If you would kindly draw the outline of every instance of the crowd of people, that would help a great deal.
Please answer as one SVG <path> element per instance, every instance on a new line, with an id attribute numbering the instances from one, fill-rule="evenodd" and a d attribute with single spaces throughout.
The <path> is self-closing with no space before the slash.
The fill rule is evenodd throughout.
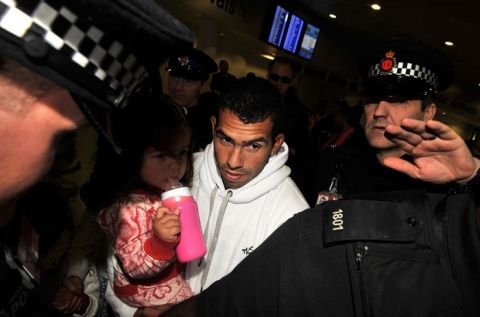
<path id="1" fill-rule="evenodd" d="M 358 62 L 363 79 L 362 104 L 355 108 L 340 100 L 310 113 L 295 92 L 300 70 L 293 60 L 279 56 L 268 65 L 266 79 L 251 74 L 238 79 L 230 73 L 227 59 L 216 63 L 209 55 L 192 47 L 193 35 L 187 27 L 151 0 L 84 0 L 75 2 L 42 0 L 27 3 L 2 2 L 0 9 L 0 245 L 0 316 L 320 316 L 480 316 L 480 187 L 478 141 L 469 143 L 445 124 L 435 120 L 437 94 L 452 84 L 453 64 L 444 54 L 432 47 L 410 40 L 387 40 Z M 178 261 L 175 249 L 182 237 L 179 208 L 172 210 L 163 205 L 161 195 L 177 182 L 189 187 L 196 202 L 207 253 L 201 258 L 184 264 Z M 77 211 L 69 202 L 78 192 L 51 181 L 51 174 L 79 169 L 74 150 L 76 130 L 91 124 L 99 135 L 94 167 L 89 181 L 80 186 L 79 194 L 86 207 L 78 224 L 74 220 Z M 168 93 L 162 93 L 158 67 L 168 58 Z M 28 21 L 20 31 L 15 20 Z"/>

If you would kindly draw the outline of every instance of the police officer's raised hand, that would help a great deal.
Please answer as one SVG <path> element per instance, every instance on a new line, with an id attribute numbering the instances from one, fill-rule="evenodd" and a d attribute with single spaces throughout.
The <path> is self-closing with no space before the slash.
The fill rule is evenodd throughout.
<path id="1" fill-rule="evenodd" d="M 413 119 L 403 119 L 400 126 L 390 125 L 386 127 L 386 136 L 408 154 L 412 155 L 414 159 L 413 164 L 400 158 L 389 157 L 384 159 L 384 165 L 409 175 L 414 178 L 433 183 L 445 183 L 453 181 L 464 181 L 474 176 L 480 165 L 480 161 L 472 156 L 467 146 L 462 138 L 448 126 L 438 121 L 430 120 L 426 122 Z"/>

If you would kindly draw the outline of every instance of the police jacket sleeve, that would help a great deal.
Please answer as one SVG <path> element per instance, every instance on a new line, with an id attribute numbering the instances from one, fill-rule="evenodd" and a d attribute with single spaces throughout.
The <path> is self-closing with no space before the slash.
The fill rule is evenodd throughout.
<path id="1" fill-rule="evenodd" d="M 295 274 L 300 266 L 298 262 L 298 243 L 299 239 L 296 227 L 296 221 L 289 220 L 275 232 L 258 248 L 236 267 L 231 273 L 208 288 L 197 299 L 196 316 L 278 316 L 280 312 L 290 315 L 289 311 L 293 312 L 298 311 L 291 302 L 286 300 L 282 293 L 284 290 L 299 289 L 297 284 L 302 282 Z"/>
<path id="2" fill-rule="evenodd" d="M 211 317 L 222 316 L 277 316 L 281 312 L 285 313 L 289 311 L 286 315 L 292 315 L 296 310 L 289 301 L 281 300 L 283 290 L 294 288 L 298 289 L 295 285 L 301 283 L 295 276 L 298 256 L 297 255 L 298 236 L 296 228 L 296 222 L 291 219 L 274 232 L 267 240 L 243 261 L 229 274 L 212 285 L 205 291 L 168 311 L 164 316 L 170 317 L 177 316 L 207 316 Z"/>
<path id="3" fill-rule="evenodd" d="M 352 316 L 353 312 L 350 304 L 351 299 L 346 266 L 342 265 L 345 254 L 345 247 L 325 249 L 323 238 L 323 220 L 324 207 L 319 207 L 312 209 L 306 210 L 297 214 L 281 226 L 259 247 L 243 261 L 228 275 L 212 285 L 197 297 L 196 316 L 200 317 L 241 316 L 257 317 L 278 316 Z"/>

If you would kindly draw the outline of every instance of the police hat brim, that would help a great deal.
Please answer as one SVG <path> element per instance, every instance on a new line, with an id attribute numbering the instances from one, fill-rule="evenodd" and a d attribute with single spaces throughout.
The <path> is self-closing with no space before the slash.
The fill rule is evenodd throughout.
<path id="1" fill-rule="evenodd" d="M 170 75 L 170 76 L 174 77 L 183 78 L 187 80 L 198 81 L 204 81 L 208 80 L 209 76 L 209 73 L 203 72 L 199 72 L 187 71 L 180 69 L 174 69 L 168 68 L 167 70 Z"/>
<path id="2" fill-rule="evenodd" d="M 210 74 L 218 71 L 218 66 L 212 58 L 202 51 L 192 47 L 184 48 L 171 55 L 168 64 L 167 70 L 171 76 L 183 78 L 190 80 L 204 81 L 208 80 Z"/>
<path id="3" fill-rule="evenodd" d="M 431 87 L 420 80 L 409 78 L 393 76 L 384 76 L 380 78 L 372 78 L 365 82 L 364 88 L 360 95 L 365 98 L 372 99 L 396 101 L 405 100 L 420 100 L 435 93 Z"/>

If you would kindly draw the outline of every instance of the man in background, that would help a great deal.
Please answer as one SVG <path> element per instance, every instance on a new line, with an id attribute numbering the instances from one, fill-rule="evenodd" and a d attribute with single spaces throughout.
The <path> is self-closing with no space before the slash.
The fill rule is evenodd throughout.
<path id="1" fill-rule="evenodd" d="M 211 91 L 217 93 L 215 94 L 220 94 L 226 91 L 235 81 L 236 77 L 229 73 L 229 64 L 227 60 L 222 59 L 219 63 L 219 72 L 215 73 L 212 77 L 211 81 L 210 86 Z"/>
<path id="2" fill-rule="evenodd" d="M 299 67 L 293 60 L 285 57 L 278 57 L 271 61 L 268 67 L 268 80 L 275 86 L 281 97 L 281 111 L 284 129 L 285 141 L 289 147 L 289 158 L 287 164 L 292 170 L 292 178 L 304 195 L 309 203 L 313 200 L 314 193 L 311 191 L 310 176 L 312 169 L 312 158 L 309 146 L 308 111 L 298 97 L 294 84 L 297 78 Z"/>
<path id="3" fill-rule="evenodd" d="M 216 98 L 210 94 L 205 94 L 201 95 L 201 91 L 205 86 L 209 78 L 210 74 L 217 71 L 217 66 L 213 59 L 203 52 L 194 48 L 189 48 L 178 51 L 170 57 L 167 70 L 169 74 L 168 88 L 170 97 L 175 104 L 183 109 L 185 113 L 192 132 L 192 147 L 194 152 L 204 149 L 206 145 L 210 143 L 212 139 L 210 117 L 215 114 L 216 108 Z"/>

